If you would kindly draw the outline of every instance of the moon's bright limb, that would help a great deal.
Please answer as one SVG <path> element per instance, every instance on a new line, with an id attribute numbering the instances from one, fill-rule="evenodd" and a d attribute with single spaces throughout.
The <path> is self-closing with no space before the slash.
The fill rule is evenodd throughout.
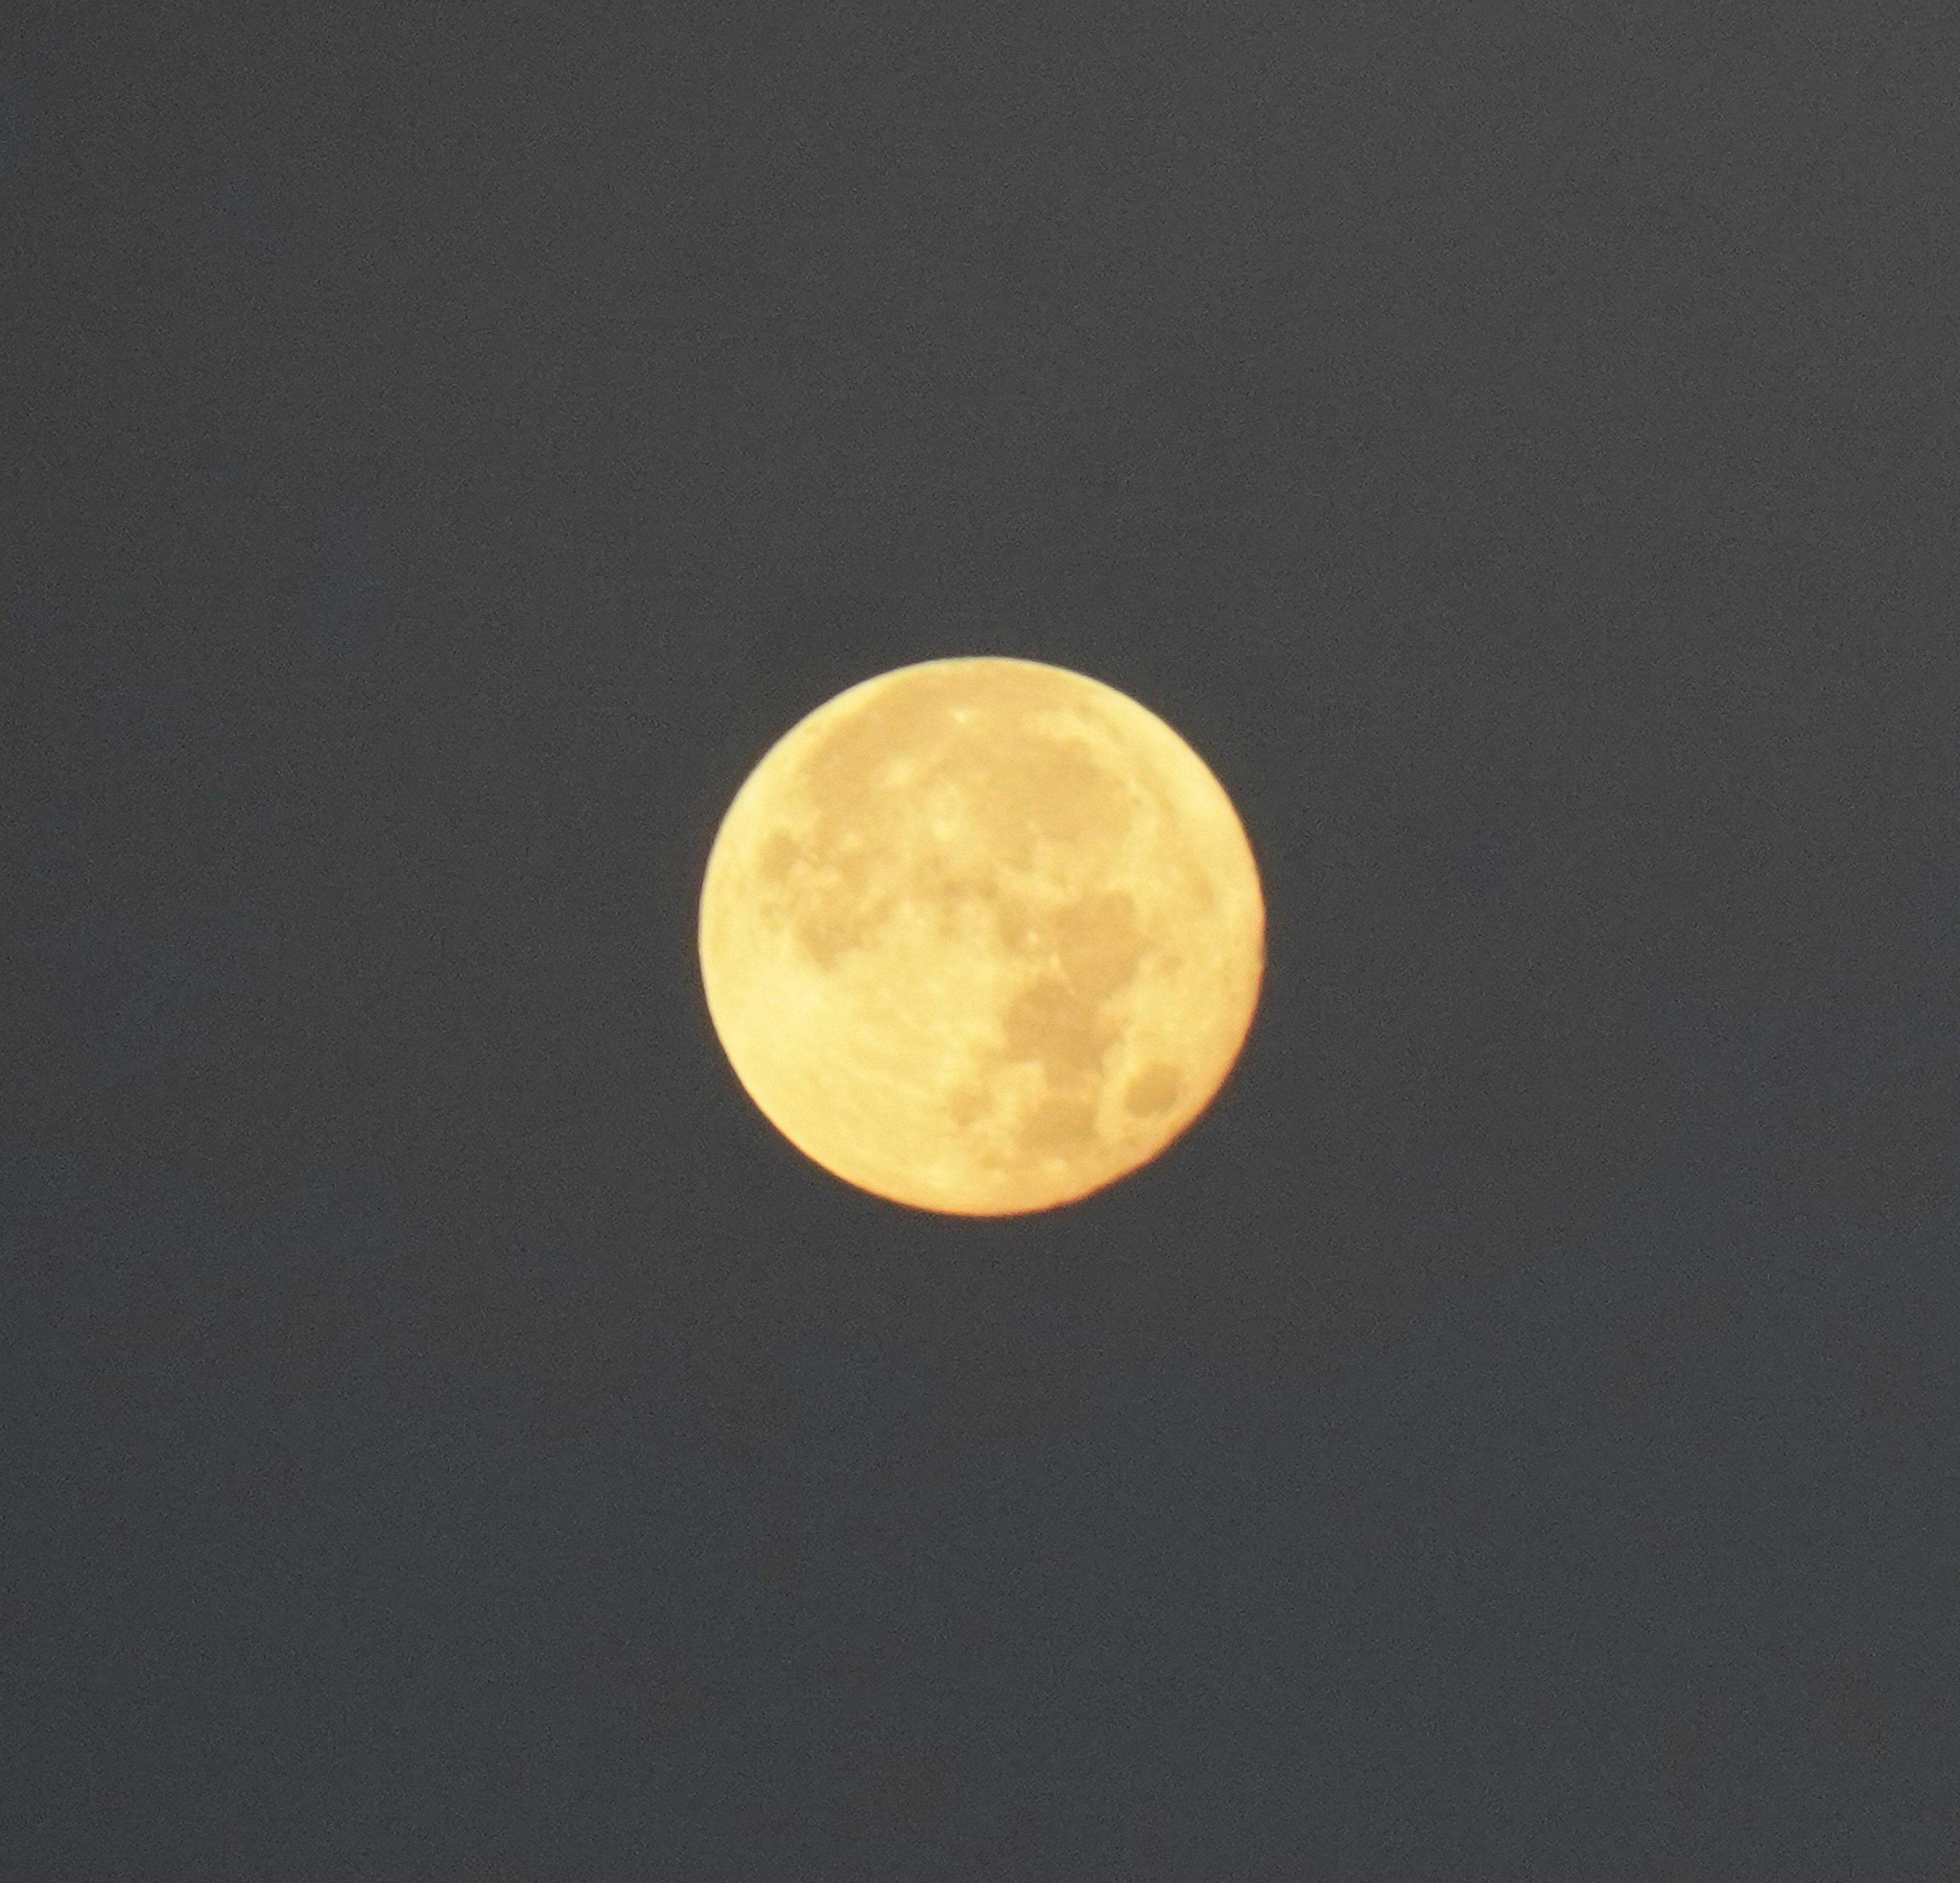
<path id="1" fill-rule="evenodd" d="M 1082 674 L 1021 659 L 964 657 L 910 665 L 858 684 L 813 711 L 766 753 L 730 803 L 710 854 L 701 899 L 698 949 L 709 1014 L 737 1076 L 763 1113 L 811 1159 L 856 1187 L 904 1204 L 955 1214 L 1003 1216 L 1057 1207 L 1100 1189 L 1157 1156 L 1210 1103 L 1239 1054 L 1256 1007 L 1264 967 L 1265 912 L 1256 866 L 1243 828 L 1223 787 L 1174 730 L 1131 698 Z"/>

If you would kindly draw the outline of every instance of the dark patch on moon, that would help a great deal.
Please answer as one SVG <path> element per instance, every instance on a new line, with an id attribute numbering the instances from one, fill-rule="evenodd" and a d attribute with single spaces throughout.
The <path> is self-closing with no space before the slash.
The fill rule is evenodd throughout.
<path id="1" fill-rule="evenodd" d="M 762 846 L 757 867 L 760 879 L 771 887 L 781 884 L 803 854 L 801 846 L 787 830 L 772 830 Z"/>
<path id="2" fill-rule="evenodd" d="M 1139 1117 L 1156 1116 L 1168 1110 L 1176 1102 L 1183 1085 L 1182 1076 L 1178 1067 L 1161 1061 L 1149 1066 L 1132 1080 L 1124 1098 L 1125 1108 L 1131 1115 Z"/>
<path id="3" fill-rule="evenodd" d="M 1060 908 L 1055 917 L 1056 945 L 1064 974 L 1071 987 L 1090 1001 L 1101 1002 L 1132 980 L 1147 950 L 1132 896 L 1120 892 L 1104 892 L 1087 895 Z"/>
<path id="4" fill-rule="evenodd" d="M 1008 1059 L 1039 1061 L 1052 1083 L 1058 1084 L 1096 1074 L 1115 1031 L 1099 1014 L 1097 1004 L 1063 978 L 1044 975 L 1017 993 L 1004 1015 L 1004 1039 Z"/>
<path id="5" fill-rule="evenodd" d="M 1067 1096 L 1051 1096 L 1042 1099 L 1029 1115 L 1019 1133 L 1022 1149 L 1039 1154 L 1063 1155 L 1077 1153 L 1096 1139 L 1094 1105 L 1087 1099 Z"/>

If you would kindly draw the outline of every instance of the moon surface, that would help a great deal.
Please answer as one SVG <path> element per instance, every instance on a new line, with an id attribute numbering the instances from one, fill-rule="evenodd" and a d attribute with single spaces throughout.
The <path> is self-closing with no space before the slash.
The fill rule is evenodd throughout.
<path id="1" fill-rule="evenodd" d="M 1265 911 L 1253 853 L 1230 798 L 1205 765 L 1170 727 L 1129 697 L 1083 674 L 1025 659 L 979 657 L 929 660 L 866 679 L 815 709 L 765 754 L 731 802 L 711 851 L 702 892 L 698 944 L 711 1020 L 740 1084 L 785 1138 L 836 1177 L 889 1201 L 943 1213 L 997 1217 L 1054 1208 L 1101 1189 L 1157 1156 L 1212 1100 L 1238 1057 L 1255 1010 L 1264 969 Z"/>

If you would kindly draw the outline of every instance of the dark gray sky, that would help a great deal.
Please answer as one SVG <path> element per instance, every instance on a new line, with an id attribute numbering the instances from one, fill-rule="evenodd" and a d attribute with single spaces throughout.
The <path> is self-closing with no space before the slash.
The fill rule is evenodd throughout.
<path id="1" fill-rule="evenodd" d="M 1960 1865 L 1960 1602 L 1955 1602 L 1957 722 L 1954 32 L 1941 7 L 1884 4 L 1363 6 L 439 5 L 34 7 L 0 61 L 6 733 L 0 762 L 8 899 L 0 1199 L 7 1713 L 0 1870 L 36 1883 L 874 1883 L 1946 1878 Z M 733 1083 L 708 1027 L 692 950 L 698 880 L 721 809 L 769 743 L 842 686 L 907 660 L 981 651 L 1055 660 L 1129 691 L 1185 734 L 1234 794 L 1265 872 L 1271 931 L 1264 1004 L 1225 1094 L 1161 1163 L 1073 1210 L 985 1223 L 912 1213 L 842 1187 L 779 1140 Z"/>

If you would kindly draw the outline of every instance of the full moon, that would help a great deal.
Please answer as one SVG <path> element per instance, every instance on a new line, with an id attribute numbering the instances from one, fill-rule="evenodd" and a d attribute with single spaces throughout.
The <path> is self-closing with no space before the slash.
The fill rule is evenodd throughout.
<path id="1" fill-rule="evenodd" d="M 740 1084 L 781 1134 L 821 1167 L 863 1191 L 918 1209 L 969 1216 L 1006 1216 L 1063 1206 L 1104 1188 L 1157 1156 L 1210 1104 L 1236 1060 L 1253 1018 L 1265 966 L 1265 908 L 1252 848 L 1227 794 L 1198 755 L 1163 721 L 1126 695 L 1076 672 L 1019 658 L 934 659 L 867 679 L 816 708 L 768 750 L 733 799 L 711 850 L 701 898 L 698 943 L 706 1000 L 714 1029 Z"/>

